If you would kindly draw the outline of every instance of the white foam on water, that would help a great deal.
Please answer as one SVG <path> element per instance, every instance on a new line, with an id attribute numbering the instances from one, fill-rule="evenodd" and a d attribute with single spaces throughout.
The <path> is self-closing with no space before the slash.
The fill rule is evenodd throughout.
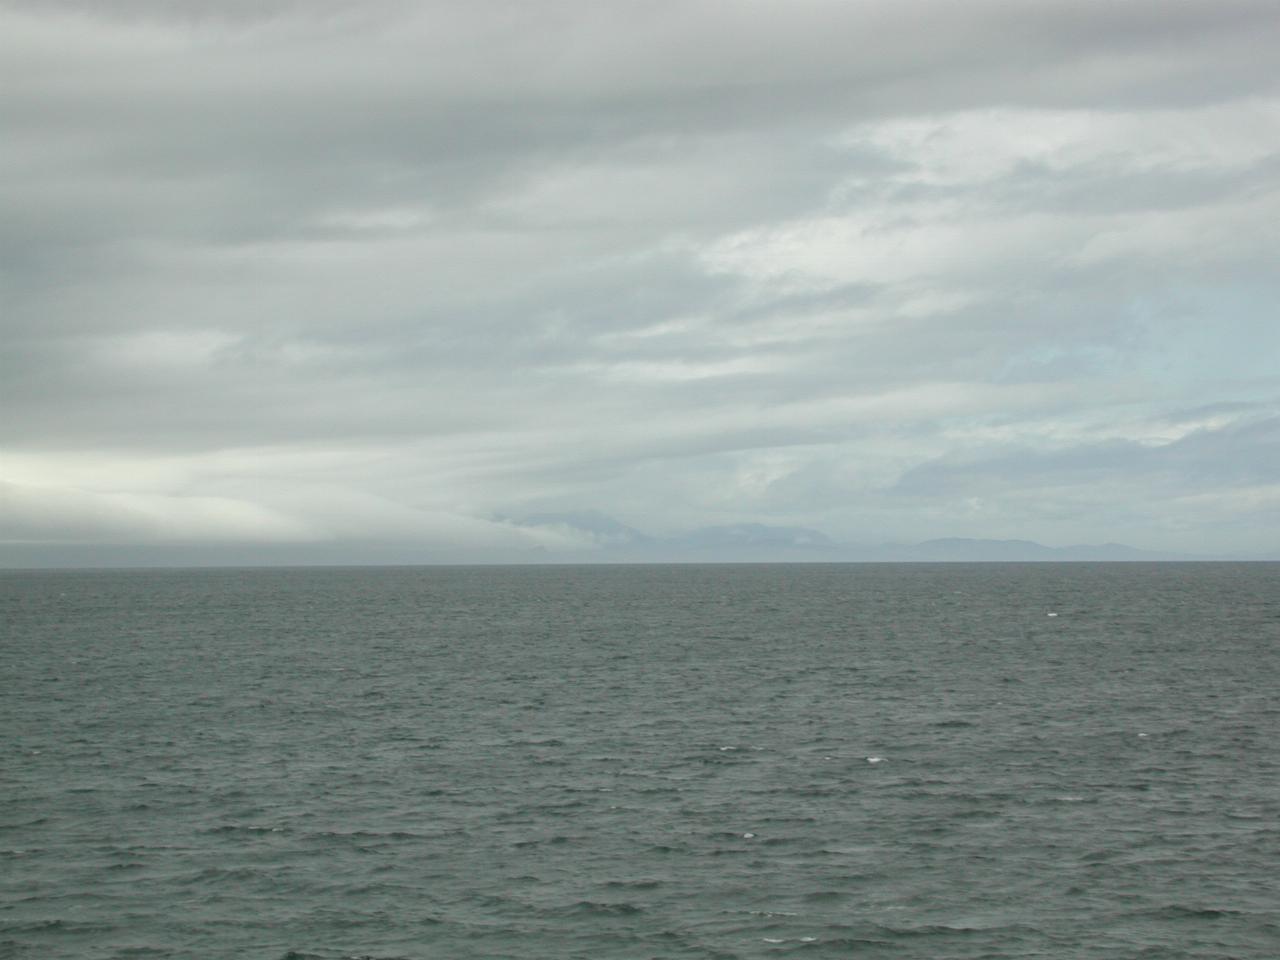
<path id="1" fill-rule="evenodd" d="M 867 763 L 875 764 L 883 762 L 885 758 L 877 756 L 870 756 L 866 758 Z"/>

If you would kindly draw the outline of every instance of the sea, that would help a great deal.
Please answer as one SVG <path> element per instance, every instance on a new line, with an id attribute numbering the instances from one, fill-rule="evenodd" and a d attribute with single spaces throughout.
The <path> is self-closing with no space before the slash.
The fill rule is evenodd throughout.
<path id="1" fill-rule="evenodd" d="M 626 958 L 1267 958 L 1280 957 L 1280 563 L 961 563 L 116 570 L 0 572 L 0 958 L 260 958 L 264 960 Z"/>

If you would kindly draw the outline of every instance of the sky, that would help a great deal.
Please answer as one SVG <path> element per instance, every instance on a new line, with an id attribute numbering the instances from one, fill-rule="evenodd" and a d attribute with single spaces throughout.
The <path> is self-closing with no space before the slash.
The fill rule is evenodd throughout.
<path id="1" fill-rule="evenodd" d="M 770 0 L 399 2 L 395 0 L 0 0 L 0 564 L 123 559 L 470 560 L 605 556 L 614 524 L 660 538 L 743 524 L 812 530 L 837 543 L 909 543 L 937 537 L 1023 538 L 1057 546 L 1115 541 L 1149 550 L 1248 556 L 1280 552 L 1280 10 L 1274 0 L 966 0 Z"/>

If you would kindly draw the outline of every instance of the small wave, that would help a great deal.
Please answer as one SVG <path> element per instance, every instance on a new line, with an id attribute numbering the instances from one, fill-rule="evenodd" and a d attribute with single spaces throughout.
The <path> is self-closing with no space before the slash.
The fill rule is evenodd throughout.
<path id="1" fill-rule="evenodd" d="M 572 905 L 557 912 L 568 914 L 584 914 L 594 916 L 631 916 L 645 913 L 645 909 L 637 905 L 625 902 L 603 902 L 587 900 L 581 900 Z"/>
<path id="2" fill-rule="evenodd" d="M 1159 919 L 1219 919 L 1228 917 L 1247 916 L 1244 911 L 1224 908 L 1194 907 L 1178 904 L 1170 904 L 1140 912 L 1141 916 Z"/>
<path id="3" fill-rule="evenodd" d="M 859 954 L 870 947 L 892 948 L 896 945 L 890 941 L 867 937 L 837 937 L 826 939 L 807 937 L 795 938 L 796 950 L 807 950 L 811 948 L 822 948 L 822 955 L 842 956 Z M 781 940 L 767 941 L 777 944 L 788 942 Z"/>
<path id="4" fill-rule="evenodd" d="M 98 934 L 110 932 L 118 929 L 115 924 L 103 921 L 72 921 L 55 918 L 7 924 L 7 932 L 26 933 L 41 933 L 52 932 L 72 934 Z"/>
<path id="5" fill-rule="evenodd" d="M 48 817 L 39 817 L 32 820 L 18 823 L 0 824 L 0 832 L 4 831 L 19 830 L 44 824 L 50 821 Z"/>
<path id="6" fill-rule="evenodd" d="M 954 926 L 943 924 L 931 924 L 915 927 L 905 927 L 881 926 L 882 930 L 896 937 L 903 938 L 949 936 L 959 935 L 966 936 L 982 932 L 982 928 L 966 926 Z"/>
<path id="7" fill-rule="evenodd" d="M 1038 927 L 1020 923 L 986 925 L 982 924 L 954 923 L 956 924 L 930 924 L 902 927 L 886 925 L 879 925 L 879 929 L 885 933 L 899 939 L 910 939 L 930 937 L 937 938 L 967 938 L 972 936 L 997 934 L 1001 936 L 1013 937 L 1020 934 L 1042 934 Z"/>
<path id="8" fill-rule="evenodd" d="M 513 842 L 512 846 L 518 848 L 528 848 L 546 845 L 561 845 L 571 843 L 577 838 L 566 835 L 552 835 L 554 836 L 532 839 L 526 839 Z"/>
<path id="9" fill-rule="evenodd" d="M 201 832 L 212 835 L 241 834 L 250 834 L 254 835 L 284 832 L 286 828 L 275 826 L 236 824 L 223 824 L 206 828 Z"/>
<path id="10" fill-rule="evenodd" d="M 843 899 L 847 896 L 844 892 L 825 890 L 823 891 L 815 891 L 804 894 L 803 900 L 812 903 L 820 903 L 833 902 Z"/>
<path id="11" fill-rule="evenodd" d="M 321 840 L 378 841 L 435 839 L 443 835 L 399 830 L 393 830 L 384 832 L 367 830 L 341 831 L 337 830 L 324 830 L 308 833 L 304 838 L 308 840 Z M 233 828 L 255 833 L 281 832 L 282 828 L 251 827 L 253 828 Z"/>
<path id="12" fill-rule="evenodd" d="M 604 884 L 607 888 L 620 889 L 629 889 L 648 890 L 655 889 L 664 885 L 664 880 L 647 879 L 627 880 L 614 880 L 608 881 Z"/>
<path id="13" fill-rule="evenodd" d="M 230 868 L 208 867 L 176 880 L 179 885 L 186 886 L 201 884 L 240 884 L 251 881 L 265 879 L 268 875 L 262 871 L 252 867 L 236 867 Z"/>

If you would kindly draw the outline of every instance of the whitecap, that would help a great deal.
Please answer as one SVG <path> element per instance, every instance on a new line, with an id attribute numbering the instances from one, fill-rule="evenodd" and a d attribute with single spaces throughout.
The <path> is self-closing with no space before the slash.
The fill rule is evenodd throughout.
<path id="1" fill-rule="evenodd" d="M 870 756 L 865 759 L 869 763 L 875 764 L 883 762 L 885 758 L 877 756 Z"/>

